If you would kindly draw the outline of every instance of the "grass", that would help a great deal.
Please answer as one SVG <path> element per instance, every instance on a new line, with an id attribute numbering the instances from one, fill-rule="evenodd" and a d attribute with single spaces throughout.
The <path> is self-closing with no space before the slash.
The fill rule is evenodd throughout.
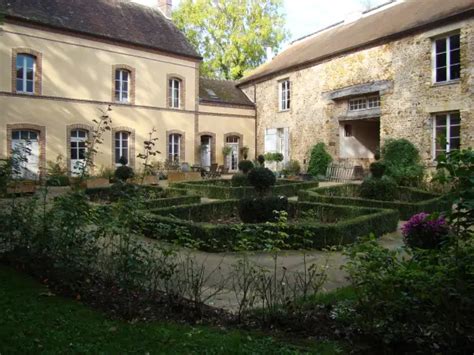
<path id="1" fill-rule="evenodd" d="M 45 354 L 70 353 L 93 354 L 155 353 L 166 354 L 293 354 L 304 352 L 319 354 L 337 354 L 337 346 L 332 343 L 324 343 L 316 344 L 310 349 L 284 344 L 269 337 L 238 331 L 226 331 L 200 326 L 195 327 L 168 323 L 130 323 L 109 319 L 103 314 L 95 311 L 76 301 L 59 297 L 50 293 L 47 288 L 34 280 L 10 268 L 0 266 L 0 354 L 22 354 L 38 352 Z"/>

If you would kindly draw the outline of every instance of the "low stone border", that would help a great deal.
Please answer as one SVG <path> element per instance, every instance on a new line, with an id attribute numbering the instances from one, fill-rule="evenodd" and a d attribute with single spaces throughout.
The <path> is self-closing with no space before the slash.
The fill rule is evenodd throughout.
<path id="1" fill-rule="evenodd" d="M 446 196 L 431 193 L 418 189 L 406 187 L 399 187 L 399 194 L 401 201 L 385 201 L 366 199 L 354 196 L 358 194 L 360 185 L 354 184 L 346 184 L 336 186 L 320 188 L 316 188 L 305 191 L 298 192 L 299 201 L 326 203 L 375 208 L 394 209 L 398 211 L 402 220 L 407 220 L 413 215 L 421 212 L 425 212 L 429 213 L 446 211 L 451 208 L 451 203 Z"/>
<path id="2" fill-rule="evenodd" d="M 215 224 L 209 223 L 213 220 L 238 214 L 238 200 L 227 200 L 201 204 L 184 205 L 168 208 L 154 209 L 149 213 L 141 218 L 139 223 L 142 233 L 148 237 L 175 243 L 179 245 L 189 246 L 210 252 L 249 250 L 265 250 L 268 244 L 269 235 L 265 231 L 276 231 L 276 225 L 260 224 Z M 285 242 L 286 246 L 282 248 L 290 250 L 305 249 L 322 249 L 328 247 L 353 243 L 359 237 L 373 233 L 377 236 L 396 231 L 400 214 L 394 210 L 388 210 L 305 202 L 303 203 L 290 201 L 288 215 L 293 216 L 299 213 L 313 211 L 319 218 L 314 221 L 299 221 L 294 224 L 288 224 L 284 231 L 289 235 Z M 324 223 L 325 219 L 333 223 Z"/>
<path id="3" fill-rule="evenodd" d="M 255 196 L 255 192 L 254 188 L 250 186 L 234 187 L 231 186 L 231 180 L 205 180 L 203 181 L 184 182 L 172 184 L 173 187 L 187 189 L 203 197 L 214 199 L 240 199 L 246 197 L 251 197 Z M 278 180 L 277 184 L 272 189 L 273 195 L 280 195 L 289 197 L 298 195 L 298 191 L 318 187 L 319 183 L 315 181 L 304 182 L 288 180 Z"/>

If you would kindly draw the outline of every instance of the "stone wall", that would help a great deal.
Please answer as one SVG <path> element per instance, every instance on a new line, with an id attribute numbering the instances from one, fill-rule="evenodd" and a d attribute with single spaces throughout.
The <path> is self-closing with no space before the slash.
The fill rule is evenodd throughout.
<path id="1" fill-rule="evenodd" d="M 381 145 L 388 138 L 407 138 L 418 147 L 423 158 L 429 165 L 432 160 L 432 114 L 440 112 L 459 111 L 461 115 L 461 143 L 463 147 L 474 146 L 474 119 L 472 111 L 473 107 L 474 79 L 474 19 L 469 19 L 371 48 L 365 49 L 282 75 L 243 88 L 244 92 L 253 100 L 255 90 L 257 114 L 257 150 L 260 155 L 264 150 L 265 128 L 290 127 L 290 158 L 307 164 L 308 152 L 315 143 L 324 142 L 333 156 L 338 159 L 339 151 L 340 117 L 347 113 L 348 100 L 329 100 L 327 93 L 342 88 L 384 80 L 389 80 L 392 84 L 390 89 L 381 93 L 380 135 Z M 455 30 L 461 30 L 461 45 L 462 69 L 460 81 L 449 85 L 437 85 L 432 83 L 432 38 Z M 278 112 L 278 81 L 286 78 L 291 81 L 291 107 L 289 111 Z"/>

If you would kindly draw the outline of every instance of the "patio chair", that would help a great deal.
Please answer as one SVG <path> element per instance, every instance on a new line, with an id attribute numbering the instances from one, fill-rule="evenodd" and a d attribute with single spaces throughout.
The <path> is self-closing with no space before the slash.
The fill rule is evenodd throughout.
<path id="1" fill-rule="evenodd" d="M 218 171 L 218 164 L 214 163 L 212 164 L 211 165 L 209 171 L 205 172 L 205 178 L 211 179 L 220 177 L 220 175 Z"/>

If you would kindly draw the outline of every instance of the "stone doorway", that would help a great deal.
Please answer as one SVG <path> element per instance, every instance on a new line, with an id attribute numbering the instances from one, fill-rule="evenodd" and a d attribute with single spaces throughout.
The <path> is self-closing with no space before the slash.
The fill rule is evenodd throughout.
<path id="1" fill-rule="evenodd" d="M 366 161 L 370 161 L 374 159 L 376 153 L 380 147 L 380 118 L 370 118 L 372 119 L 340 121 L 340 140 L 339 157 L 342 159 L 351 159 L 359 162 Z"/>

